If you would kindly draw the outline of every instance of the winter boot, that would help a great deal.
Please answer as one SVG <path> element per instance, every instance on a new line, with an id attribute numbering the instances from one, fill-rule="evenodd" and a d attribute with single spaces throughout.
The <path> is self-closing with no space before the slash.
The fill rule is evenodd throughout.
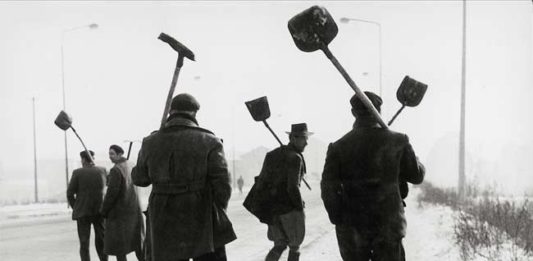
<path id="1" fill-rule="evenodd" d="M 289 251 L 288 260 L 289 261 L 299 261 L 300 252 Z"/>

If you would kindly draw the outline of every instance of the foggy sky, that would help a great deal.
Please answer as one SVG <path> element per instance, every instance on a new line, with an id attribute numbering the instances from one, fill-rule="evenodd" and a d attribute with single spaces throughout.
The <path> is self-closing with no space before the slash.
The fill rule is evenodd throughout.
<path id="1" fill-rule="evenodd" d="M 189 47 L 196 54 L 196 62 L 185 60 L 175 94 L 188 91 L 202 103 L 198 118 L 200 125 L 212 130 L 224 140 L 226 152 L 231 159 L 233 149 L 237 155 L 259 146 L 273 148 L 277 144 L 261 123 L 254 122 L 245 107 L 244 101 L 268 95 L 272 117 L 268 121 L 284 142 L 291 123 L 306 122 L 317 138 L 327 143 L 334 141 L 350 130 L 353 123 L 348 100 L 354 93 L 322 52 L 304 53 L 296 48 L 287 29 L 287 22 L 294 15 L 315 4 L 325 6 L 337 21 L 339 33 L 330 45 L 330 49 L 361 89 L 379 92 L 379 56 L 377 27 L 370 24 L 351 22 L 347 24 L 338 22 L 343 16 L 380 22 L 382 29 L 383 119 L 388 121 L 400 106 L 395 97 L 396 90 L 405 74 L 427 84 L 429 88 L 420 106 L 405 109 L 393 125 L 393 129 L 407 133 L 419 157 L 428 164 L 428 179 L 446 186 L 454 186 L 456 182 L 458 133 L 459 129 L 462 2 L 456 1 L 311 2 L 238 1 L 172 2 L 65 2 L 0 2 L 0 119 L 2 126 L 0 133 L 0 166 L 4 173 L 19 171 L 29 178 L 33 176 L 33 154 L 31 98 L 36 97 L 37 155 L 40 160 L 63 159 L 63 133 L 52 122 L 62 107 L 60 46 L 64 47 L 64 75 L 66 91 L 66 111 L 74 117 L 74 125 L 90 149 L 97 151 L 102 160 L 110 144 L 126 145 L 123 140 L 140 140 L 158 127 L 177 56 L 170 46 L 156 39 L 160 32 L 165 32 Z M 485 162 L 486 171 L 477 171 L 485 180 L 508 178 L 510 187 L 533 183 L 531 173 L 533 150 L 532 123 L 533 43 L 531 0 L 518 1 L 477 1 L 467 3 L 467 123 L 466 134 L 469 170 L 473 169 L 476 162 Z M 69 159 L 77 160 L 81 145 L 69 129 Z M 99 29 L 80 28 L 63 34 L 64 30 L 97 22 Z"/>

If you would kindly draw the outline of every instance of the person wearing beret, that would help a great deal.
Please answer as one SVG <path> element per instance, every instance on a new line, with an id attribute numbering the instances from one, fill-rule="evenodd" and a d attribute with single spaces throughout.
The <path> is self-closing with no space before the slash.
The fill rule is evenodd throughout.
<path id="1" fill-rule="evenodd" d="M 303 241 L 305 236 L 305 226 L 304 203 L 300 191 L 300 186 L 302 178 L 306 171 L 304 158 L 302 153 L 307 145 L 307 141 L 312 132 L 308 132 L 306 123 L 300 123 L 291 125 L 291 131 L 287 132 L 290 141 L 288 145 L 283 145 L 267 153 L 263 165 L 260 176 L 269 184 L 273 191 L 270 206 L 272 218 L 268 223 L 268 230 L 267 235 L 269 240 L 274 242 L 274 246 L 270 250 L 265 259 L 267 261 L 275 261 L 279 260 L 283 252 L 289 247 L 288 261 L 298 261 L 300 254 L 299 248 Z"/>
<path id="2" fill-rule="evenodd" d="M 108 257 L 104 253 L 104 220 L 99 211 L 102 205 L 107 173 L 105 168 L 94 165 L 92 158 L 94 154 L 93 150 L 88 152 L 84 150 L 80 154 L 82 167 L 73 171 L 72 177 L 68 185 L 67 194 L 68 203 L 72 208 L 72 219 L 77 221 L 77 228 L 80 245 L 79 253 L 82 261 L 90 261 L 90 256 L 89 247 L 90 243 L 91 225 L 93 226 L 95 234 L 94 239 L 96 251 L 100 261 L 107 261 Z"/>
<path id="3" fill-rule="evenodd" d="M 183 93 L 174 97 L 171 104 L 168 120 L 162 129 L 144 138 L 132 176 L 134 184 L 141 186 L 152 186 L 147 212 L 147 246 L 148 251 L 147 259 L 153 261 L 183 260 L 208 261 L 227 261 L 225 245 L 236 239 L 231 222 L 225 214 L 231 194 L 230 178 L 224 153 L 222 140 L 216 137 L 211 131 L 199 127 L 196 116 L 201 104 L 190 94 Z"/>
<path id="4" fill-rule="evenodd" d="M 406 223 L 402 201 L 402 196 L 406 196 L 406 191 L 401 191 L 400 184 L 404 181 L 414 184 L 419 184 L 423 181 L 425 173 L 424 167 L 418 160 L 410 143 L 407 135 L 382 128 L 378 124 L 376 120 L 360 99 L 355 95 L 351 98 L 352 112 L 356 119 L 352 130 L 335 142 L 329 145 L 321 182 L 321 196 L 331 222 L 335 225 L 339 249 L 343 260 L 358 261 L 399 261 L 405 258 L 401 240 L 405 235 Z M 364 92 L 377 110 L 380 111 L 382 100 L 379 96 L 371 92 Z"/>
<path id="5" fill-rule="evenodd" d="M 107 190 L 102 207 L 101 212 L 106 219 L 106 228 L 104 240 L 104 250 L 107 255 L 112 255 L 116 256 L 117 261 L 126 261 L 126 255 L 134 250 L 138 260 L 143 261 L 144 257 L 142 250 L 142 245 L 144 234 L 143 220 L 139 201 L 136 188 L 133 183 L 131 177 L 131 164 L 123 157 L 124 151 L 119 145 L 111 145 L 109 149 L 109 158 L 114 164 L 110 171 L 108 178 Z"/>

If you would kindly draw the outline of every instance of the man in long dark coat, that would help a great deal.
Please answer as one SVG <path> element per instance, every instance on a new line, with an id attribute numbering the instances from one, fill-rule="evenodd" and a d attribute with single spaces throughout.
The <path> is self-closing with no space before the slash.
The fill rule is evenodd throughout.
<path id="1" fill-rule="evenodd" d="M 353 96 L 350 102 L 352 106 L 352 113 L 356 119 L 353 129 L 340 139 L 329 146 L 321 182 L 322 198 L 331 222 L 336 225 L 337 238 L 340 252 L 343 260 L 358 261 L 402 261 L 402 249 L 401 240 L 405 235 L 406 222 L 399 185 L 401 180 L 416 184 L 420 184 L 423 180 L 425 174 L 423 165 L 419 162 L 409 141 L 407 135 L 386 129 L 380 128 L 375 119 L 357 96 Z M 364 92 L 379 112 L 382 101 L 380 97 L 370 92 Z"/>
<path id="2" fill-rule="evenodd" d="M 302 153 L 307 145 L 308 136 L 313 133 L 308 132 L 306 123 L 292 124 L 291 132 L 288 132 L 290 141 L 288 145 L 281 146 L 266 154 L 260 176 L 269 183 L 272 197 L 270 201 L 271 213 L 273 218 L 268 225 L 268 239 L 274 242 L 274 246 L 269 252 L 266 257 L 265 261 L 277 261 L 288 246 L 289 250 L 288 261 L 298 261 L 300 254 L 299 248 L 305 237 L 305 224 L 304 205 L 300 191 L 300 187 L 301 181 L 305 172 L 305 162 Z"/>
<path id="3" fill-rule="evenodd" d="M 104 240 L 104 250 L 107 255 L 112 255 L 116 256 L 117 261 L 127 261 L 126 257 L 128 253 L 135 251 L 138 261 L 144 261 L 144 256 L 142 252 L 142 243 L 144 235 L 142 215 L 136 188 L 133 184 L 131 178 L 131 173 L 132 165 L 123 157 L 124 151 L 119 145 L 112 145 L 109 149 L 109 158 L 115 165 L 111 168 L 108 179 L 108 188 L 103 203 L 101 212 L 106 218 L 106 230 Z"/>
<path id="4" fill-rule="evenodd" d="M 148 208 L 148 231 L 147 236 L 151 242 L 149 246 L 151 261 L 169 261 L 194 259 L 199 260 L 226 261 L 225 245 L 236 238 L 231 223 L 225 213 L 231 193 L 230 178 L 221 140 L 210 131 L 199 127 L 195 117 L 200 106 L 194 97 L 188 94 L 178 94 L 171 103 L 170 115 L 163 129 L 145 138 L 139 153 L 137 164 L 132 173 L 133 182 L 139 186 L 153 185 Z"/>
<path id="5" fill-rule="evenodd" d="M 95 166 L 91 158 L 95 154 L 91 150 L 89 155 L 86 151 L 80 152 L 82 167 L 74 170 L 67 191 L 67 197 L 69 204 L 73 210 L 72 219 L 77 221 L 77 227 L 80 244 L 80 256 L 82 261 L 90 261 L 89 245 L 91 225 L 93 226 L 95 234 L 94 238 L 96 251 L 99 257 L 100 261 L 107 261 L 108 257 L 104 253 L 104 220 L 99 211 L 102 205 L 104 192 L 106 181 L 106 171 L 104 167 Z"/>

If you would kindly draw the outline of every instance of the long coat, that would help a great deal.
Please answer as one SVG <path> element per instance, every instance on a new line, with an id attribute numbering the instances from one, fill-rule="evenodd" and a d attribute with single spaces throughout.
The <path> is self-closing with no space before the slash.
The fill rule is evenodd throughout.
<path id="1" fill-rule="evenodd" d="M 243 204 L 252 214 L 256 215 L 262 223 L 273 224 L 275 215 L 277 216 L 288 213 L 294 210 L 303 210 L 304 205 L 299 188 L 305 171 L 305 162 L 302 154 L 297 152 L 291 144 L 287 145 L 283 145 L 271 151 L 266 154 L 260 174 L 256 177 L 256 181 L 247 196 Z"/>
<path id="2" fill-rule="evenodd" d="M 294 149 L 291 144 L 286 146 L 284 145 L 273 150 L 266 154 L 261 172 L 260 177 L 264 178 L 271 183 L 272 207 L 272 214 L 275 216 L 285 214 L 294 210 L 303 210 L 303 202 L 299 188 L 300 188 L 301 180 L 305 172 L 305 164 L 303 156 Z"/>
<path id="3" fill-rule="evenodd" d="M 73 210 L 71 219 L 75 220 L 82 217 L 94 216 L 98 216 L 100 215 L 99 211 L 102 205 L 104 192 L 106 181 L 106 168 L 91 165 L 80 168 L 73 171 L 72 177 L 69 183 L 67 191 L 67 197 L 69 204 Z"/>
<path id="4" fill-rule="evenodd" d="M 104 239 L 104 252 L 109 255 L 124 255 L 136 250 L 140 250 L 142 244 L 144 231 L 143 230 L 143 221 L 138 196 L 134 185 L 131 179 L 131 167 L 129 163 L 125 158 L 121 158 L 110 171 L 108 178 L 108 188 L 104 200 L 102 208 L 102 213 L 106 219 L 106 229 Z"/>
<path id="5" fill-rule="evenodd" d="M 399 181 L 403 180 L 415 184 L 422 183 L 424 176 L 424 167 L 418 161 L 406 135 L 389 130 L 356 123 L 355 128 L 337 141 L 329 145 L 321 183 L 322 198 L 332 224 L 354 226 L 360 233 L 373 233 L 387 238 L 396 239 L 405 236 L 406 221 L 404 215 L 404 209 L 399 189 Z"/>
<path id="6" fill-rule="evenodd" d="M 230 242 L 236 238 L 231 224 L 225 213 L 231 193 L 230 179 L 224 154 L 221 140 L 215 137 L 210 131 L 200 128 L 193 118 L 173 114 L 162 130 L 145 138 L 138 156 L 138 161 L 132 175 L 133 181 L 137 186 L 152 186 L 148 209 L 149 230 L 147 236 L 151 242 L 150 256 L 152 261 L 163 261 L 193 258 L 210 252 Z"/>

